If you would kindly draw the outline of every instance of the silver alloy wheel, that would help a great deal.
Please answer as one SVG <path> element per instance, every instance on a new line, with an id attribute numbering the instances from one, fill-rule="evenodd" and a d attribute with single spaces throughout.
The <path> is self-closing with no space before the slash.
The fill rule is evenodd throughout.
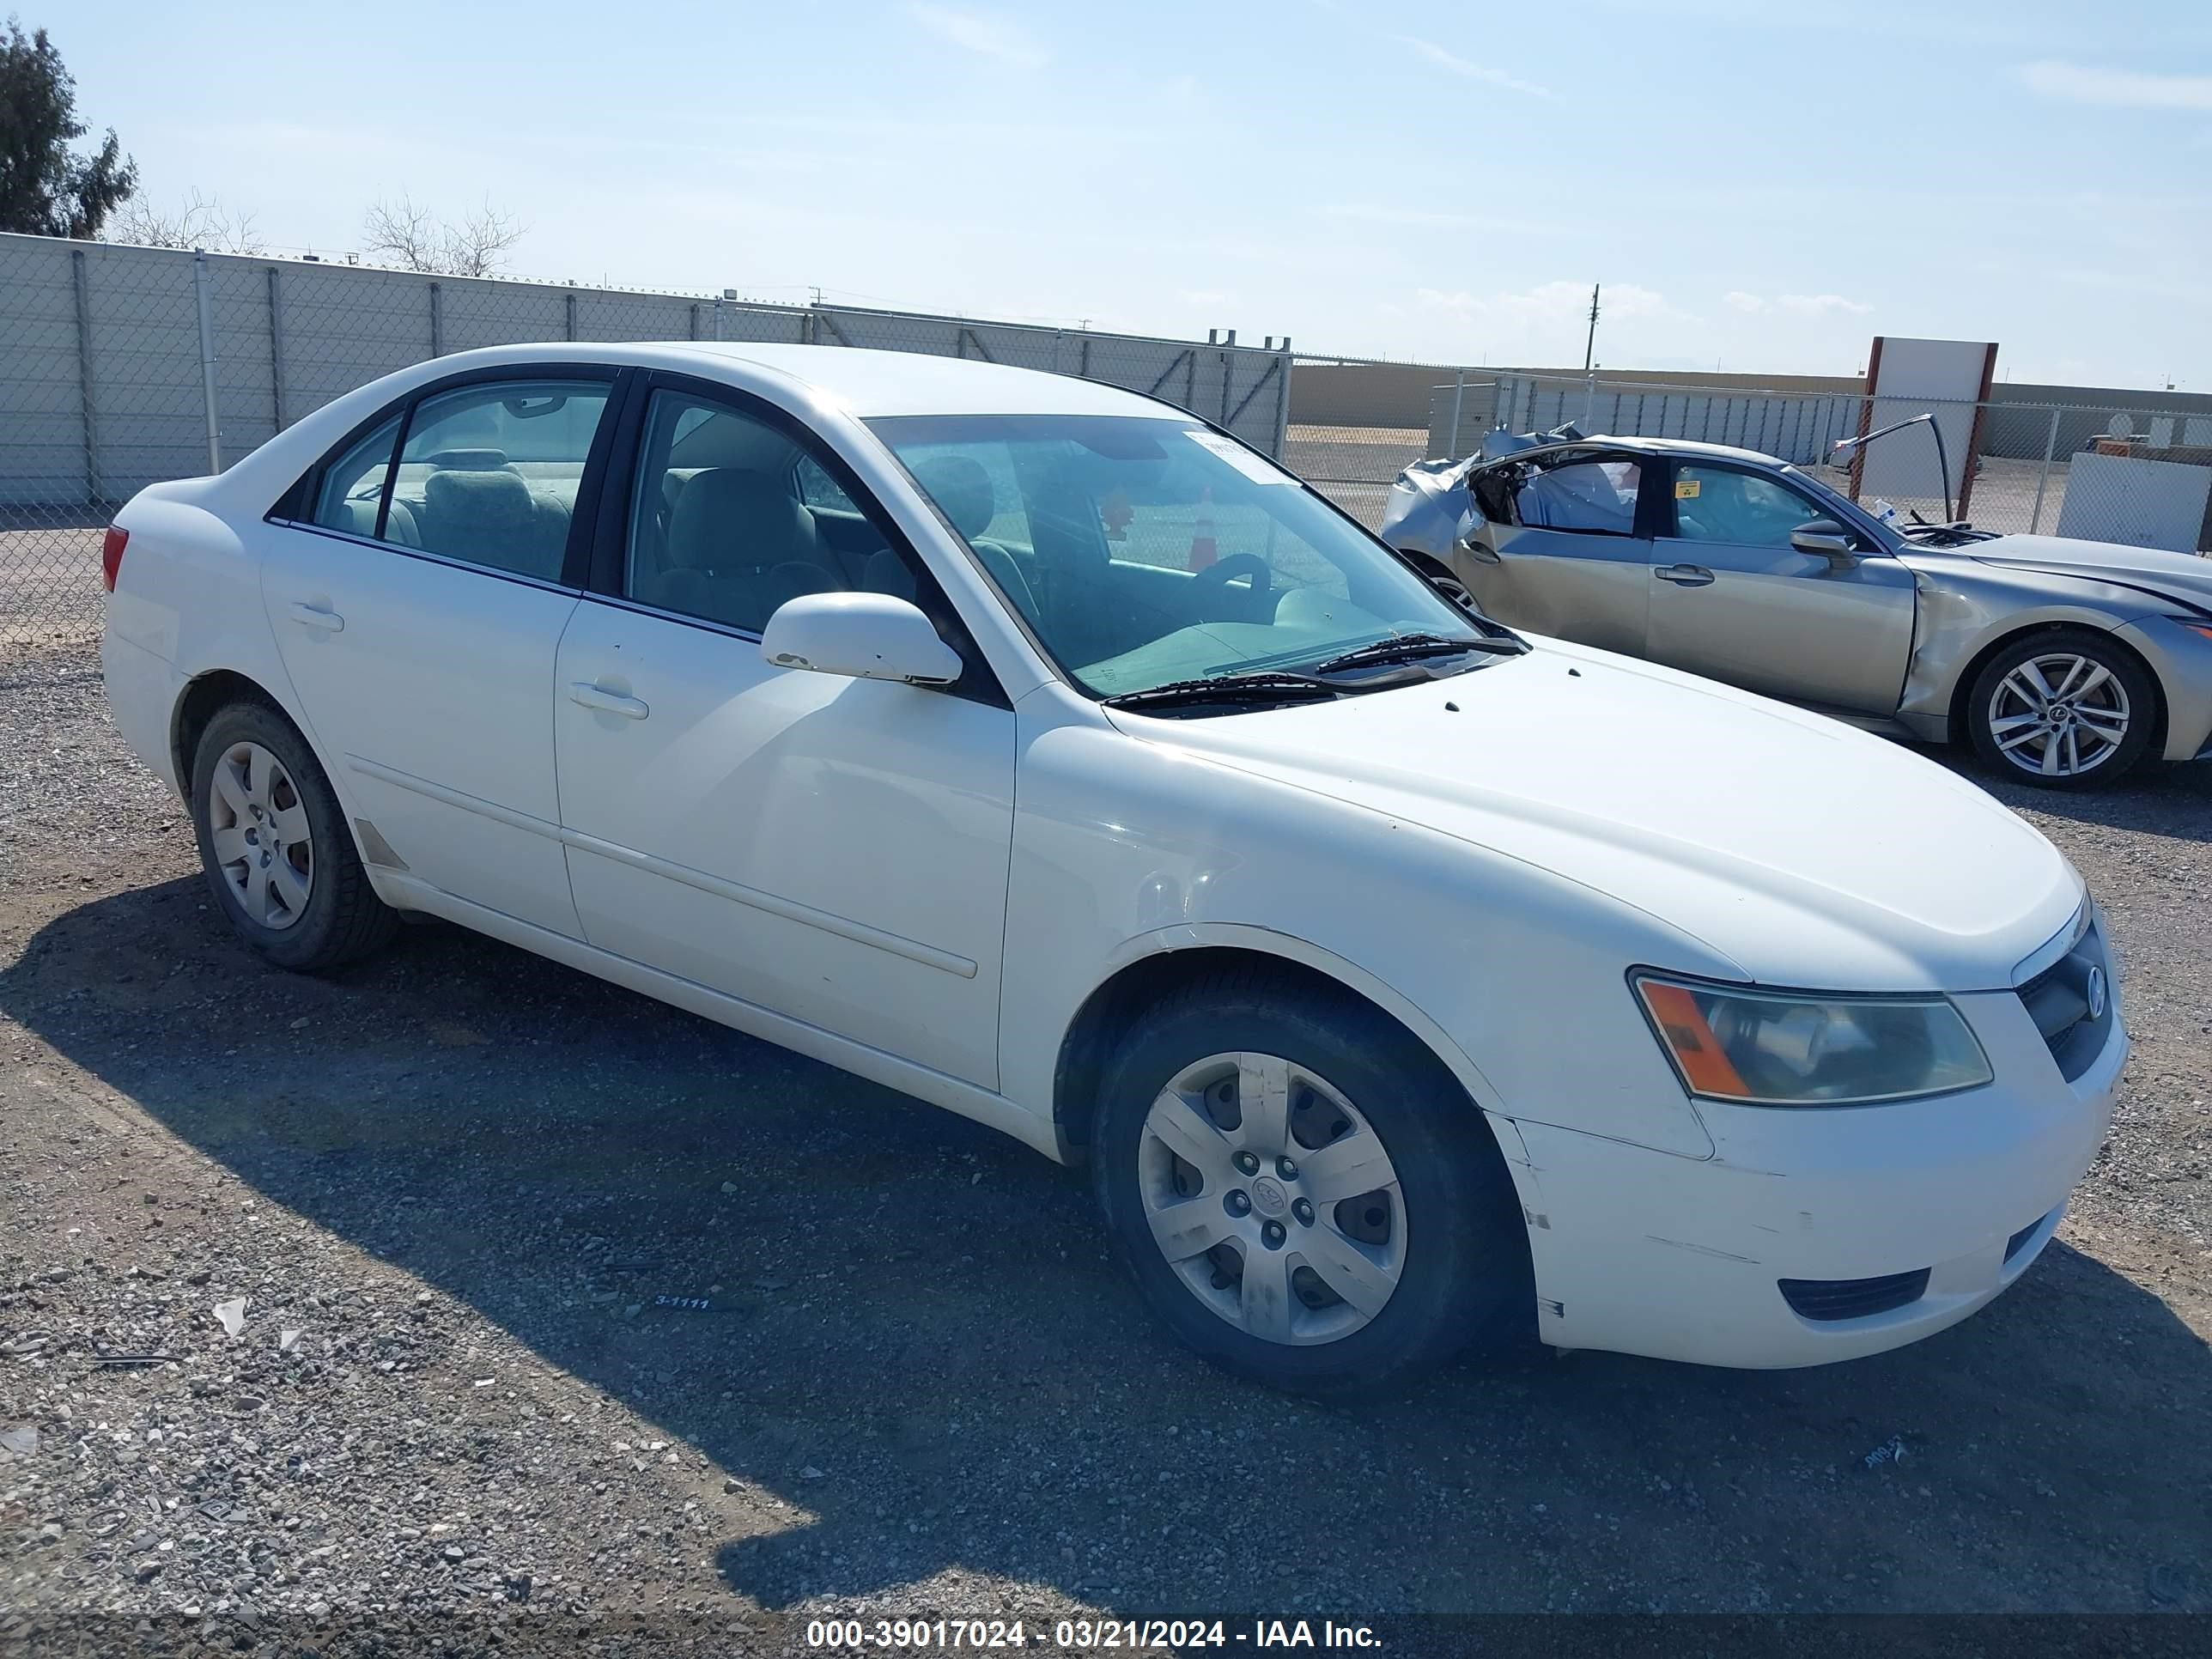
<path id="1" fill-rule="evenodd" d="M 1146 1120 L 1138 1151 L 1139 1191 L 1155 1243 L 1191 1291 L 1217 1315 L 1259 1339 L 1285 1345 L 1309 1346 L 1341 1340 L 1379 1316 L 1397 1286 L 1407 1259 L 1407 1224 L 1398 1177 L 1377 1133 L 1340 1091 L 1295 1062 L 1262 1053 L 1210 1055 L 1184 1068 L 1158 1097 Z"/>
<path id="2" fill-rule="evenodd" d="M 2021 770 L 2045 776 L 2076 776 L 2106 763 L 2127 737 L 2131 712 L 2125 688 L 2107 666 L 2072 652 L 2058 652 L 2024 660 L 2006 674 L 1993 694 L 1987 711 L 1989 731 L 1999 751 Z"/>
<path id="3" fill-rule="evenodd" d="M 306 811 L 296 786 L 276 756 L 258 744 L 242 741 L 226 750 L 213 769 L 208 805 L 211 843 L 216 865 L 249 919 L 273 931 L 293 927 L 305 912 L 314 879 L 313 848 Z"/>

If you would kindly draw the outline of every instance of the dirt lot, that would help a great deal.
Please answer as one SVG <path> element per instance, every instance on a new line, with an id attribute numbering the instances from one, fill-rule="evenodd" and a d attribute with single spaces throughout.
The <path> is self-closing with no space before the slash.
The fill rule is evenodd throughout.
<path id="1" fill-rule="evenodd" d="M 2212 1135 L 2206 1112 L 2212 1056 L 2212 767 L 2083 803 L 2007 793 L 2075 858 L 2111 910 L 2137 1045 L 2115 1132 L 2053 1246 L 2015 1291 L 1964 1327 L 1899 1354 L 1809 1373 L 1734 1374 L 1593 1353 L 1451 1372 L 1401 1398 L 1323 1410 L 1214 1376 L 1158 1333 L 1105 1259 L 1080 1181 L 986 1131 L 594 981 L 449 928 L 412 928 L 390 954 L 328 981 L 263 969 L 231 940 L 203 896 L 181 809 L 129 761 L 104 720 L 94 660 L 75 648 L 0 660 L 0 1648 L 103 1631 L 129 1647 L 142 1613 L 224 1649 L 349 1620 L 462 1651 L 517 1632 L 648 1627 L 713 1647 L 787 1642 L 820 1613 L 1051 1619 L 1075 1609 L 1360 1616 L 1411 1611 L 2212 1610 Z M 655 1295 L 709 1297 L 709 1311 L 657 1308 Z M 214 1309 L 246 1300 L 234 1340 Z"/>

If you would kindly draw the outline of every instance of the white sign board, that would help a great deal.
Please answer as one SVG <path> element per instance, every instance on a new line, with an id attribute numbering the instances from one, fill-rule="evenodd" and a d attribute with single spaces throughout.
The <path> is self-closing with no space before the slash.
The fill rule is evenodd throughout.
<path id="1" fill-rule="evenodd" d="M 2061 536 L 2180 552 L 2195 552 L 2212 493 L 2212 467 L 2085 452 L 2074 457 L 2069 467 L 2056 533 Z"/>
<path id="2" fill-rule="evenodd" d="M 1929 519 L 1939 518 L 1947 495 L 1956 514 L 1965 516 L 1981 402 L 1987 398 L 1997 348 L 1993 343 L 1876 337 L 1869 356 L 1868 432 L 1920 414 L 1931 413 L 1942 432 L 1949 478 L 1939 471 L 1936 441 L 1925 428 L 1905 429 L 1859 450 L 1853 476 L 1856 495 L 1920 507 Z"/>

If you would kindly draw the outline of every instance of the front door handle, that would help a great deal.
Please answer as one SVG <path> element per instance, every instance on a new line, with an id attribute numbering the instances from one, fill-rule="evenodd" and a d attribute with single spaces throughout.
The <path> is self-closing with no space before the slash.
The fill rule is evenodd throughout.
<path id="1" fill-rule="evenodd" d="M 1656 568 L 1654 574 L 1659 579 L 1680 586 L 1700 586 L 1712 583 L 1716 578 L 1711 569 L 1698 566 L 1680 563 Z"/>
<path id="2" fill-rule="evenodd" d="M 293 622 L 307 627 L 331 633 L 342 632 L 345 625 L 343 617 L 333 611 L 302 602 L 295 602 L 289 606 L 289 615 Z"/>
<path id="3" fill-rule="evenodd" d="M 643 701 L 607 690 L 593 683 L 572 683 L 570 700 L 580 706 L 634 720 L 644 720 L 649 715 L 649 705 Z"/>

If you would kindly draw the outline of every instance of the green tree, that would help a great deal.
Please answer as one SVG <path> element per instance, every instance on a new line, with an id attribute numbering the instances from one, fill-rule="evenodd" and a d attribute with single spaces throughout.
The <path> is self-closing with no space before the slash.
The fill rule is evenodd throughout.
<path id="1" fill-rule="evenodd" d="M 89 157 L 78 155 L 70 146 L 88 131 L 75 116 L 75 83 L 42 27 L 27 38 L 18 18 L 11 15 L 0 41 L 0 231 L 76 238 L 94 237 L 110 212 L 131 195 L 137 181 L 135 163 L 122 154 L 113 129 Z"/>

